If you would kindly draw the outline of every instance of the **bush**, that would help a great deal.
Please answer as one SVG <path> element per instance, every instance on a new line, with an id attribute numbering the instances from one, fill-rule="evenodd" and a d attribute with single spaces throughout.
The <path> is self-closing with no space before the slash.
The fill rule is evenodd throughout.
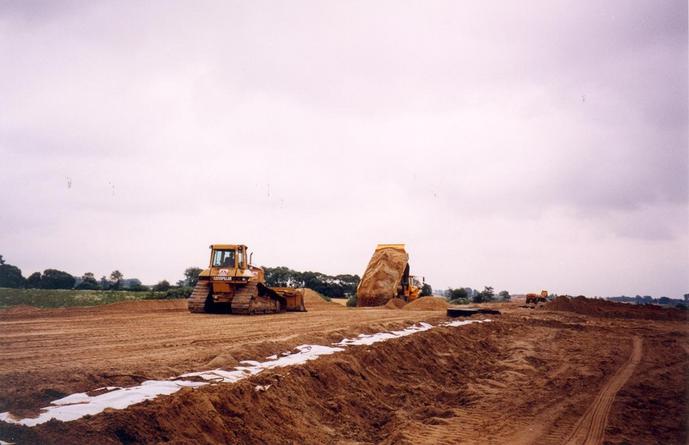
<path id="1" fill-rule="evenodd" d="M 469 299 L 467 298 L 458 298 L 449 301 L 449 304 L 454 305 L 462 305 L 469 304 Z"/>
<path id="2" fill-rule="evenodd" d="M 483 291 L 479 292 L 478 294 L 474 296 L 473 301 L 475 303 L 479 303 L 492 301 L 494 298 L 494 292 L 492 287 L 486 286 Z"/>
<path id="3" fill-rule="evenodd" d="M 142 292 L 150 290 L 149 287 L 144 285 L 140 283 L 131 285 L 130 286 L 127 290 L 135 292 Z"/>
<path id="4" fill-rule="evenodd" d="M 0 288 L 0 308 L 18 305 L 28 305 L 47 308 L 81 306 L 89 306 L 114 303 L 121 301 L 140 300 L 161 299 L 166 296 L 162 293 L 146 293 L 122 291 L 80 290 L 14 289 Z"/>
<path id="5" fill-rule="evenodd" d="M 424 283 L 421 290 L 420 295 L 421 296 L 431 296 L 432 294 L 432 288 L 430 284 L 426 283 Z"/>
<path id="6" fill-rule="evenodd" d="M 458 288 L 456 289 L 448 289 L 448 291 L 447 296 L 448 300 L 467 299 L 468 295 L 466 289 L 462 288 Z"/>
<path id="7" fill-rule="evenodd" d="M 153 287 L 154 292 L 155 291 L 161 291 L 166 292 L 171 288 L 170 284 L 167 280 L 163 280 L 159 282 Z"/>
<path id="8" fill-rule="evenodd" d="M 171 288 L 165 293 L 165 299 L 177 299 L 186 298 L 190 297 L 193 291 L 193 287 L 184 286 Z"/>
<path id="9" fill-rule="evenodd" d="M 81 290 L 96 290 L 100 289 L 100 287 L 98 283 L 95 279 L 83 279 L 76 287 L 76 289 Z"/>
<path id="10" fill-rule="evenodd" d="M 353 294 L 347 301 L 346 306 L 349 307 L 356 307 L 357 305 L 357 298 L 356 294 Z"/>

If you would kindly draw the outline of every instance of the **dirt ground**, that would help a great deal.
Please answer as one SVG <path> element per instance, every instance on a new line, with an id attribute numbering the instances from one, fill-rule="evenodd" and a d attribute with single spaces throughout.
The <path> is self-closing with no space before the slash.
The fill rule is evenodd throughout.
<path id="1" fill-rule="evenodd" d="M 595 316 L 559 310 L 529 309 L 515 303 L 492 305 L 503 312 L 490 323 L 453 328 L 440 328 L 369 346 L 360 346 L 295 367 L 272 370 L 234 384 L 221 384 L 182 391 L 121 410 L 112 410 L 71 422 L 52 422 L 32 428 L 0 423 L 0 440 L 20 443 L 271 443 L 344 444 L 527 443 L 687 444 L 689 353 L 689 331 L 687 322 Z M 345 308 L 310 294 L 306 301 L 308 312 L 255 317 L 187 314 L 183 301 L 130 302 L 98 307 L 42 310 L 23 307 L 0 311 L 0 410 L 24 414 L 64 395 L 107 385 L 131 385 L 150 378 L 166 378 L 190 371 L 233 366 L 243 359 L 261 359 L 305 343 L 327 344 L 362 333 L 372 333 L 426 321 L 436 324 L 446 318 L 443 311 L 412 311 L 382 308 Z"/>

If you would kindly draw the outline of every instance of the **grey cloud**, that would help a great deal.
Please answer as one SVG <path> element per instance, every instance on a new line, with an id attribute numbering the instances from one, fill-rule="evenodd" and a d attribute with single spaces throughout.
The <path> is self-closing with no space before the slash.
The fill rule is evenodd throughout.
<path id="1" fill-rule="evenodd" d="M 0 138 L 1 253 L 27 270 L 62 266 L 77 274 L 92 268 L 99 274 L 118 267 L 147 281 L 175 277 L 189 264 L 205 262 L 205 247 L 212 241 L 242 241 L 250 243 L 263 263 L 334 272 L 360 272 L 375 242 L 406 241 L 417 259 L 415 265 L 435 286 L 492 284 L 522 291 L 542 279 L 563 291 L 596 293 L 641 292 L 684 293 L 689 283 L 677 270 L 689 268 L 687 217 L 687 3 L 639 1 L 595 3 L 539 1 L 526 4 L 433 2 L 270 2 L 136 3 L 4 2 L 0 12 Z M 624 264 L 636 277 L 611 284 L 603 273 L 624 255 L 637 258 Z M 579 282 L 562 271 L 578 269 Z M 150 261 L 153 250 L 166 261 Z M 568 254 L 554 259 L 551 248 Z M 333 252 L 333 238 L 344 243 Z M 656 284 L 653 276 L 670 277 Z"/>

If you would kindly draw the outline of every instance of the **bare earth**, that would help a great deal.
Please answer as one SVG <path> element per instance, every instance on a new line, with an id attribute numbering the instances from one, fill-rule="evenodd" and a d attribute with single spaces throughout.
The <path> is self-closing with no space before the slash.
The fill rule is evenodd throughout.
<path id="1" fill-rule="evenodd" d="M 559 310 L 527 309 L 514 303 L 494 306 L 504 312 L 491 323 L 455 328 L 441 328 L 370 346 L 361 346 L 296 367 L 268 371 L 240 382 L 185 390 L 122 410 L 112 410 L 72 422 L 50 422 L 32 429 L 0 422 L 0 440 L 18 443 L 358 443 L 415 444 L 494 443 L 687 444 L 689 353 L 689 330 L 686 321 L 646 320 L 636 313 L 632 320 L 620 312 L 609 318 Z M 98 307 L 43 310 L 25 307 L 0 310 L 0 410 L 27 414 L 61 396 L 108 385 L 123 386 L 154 378 L 167 378 L 189 371 L 234 366 L 243 359 L 261 359 L 305 343 L 326 344 L 357 335 L 404 327 L 423 320 L 435 324 L 446 319 L 443 311 L 415 311 L 392 309 L 349 309 L 309 294 L 306 301 L 308 312 L 255 317 L 188 314 L 184 301 L 129 302 Z M 271 385 L 267 391 L 256 391 L 257 385 Z"/>

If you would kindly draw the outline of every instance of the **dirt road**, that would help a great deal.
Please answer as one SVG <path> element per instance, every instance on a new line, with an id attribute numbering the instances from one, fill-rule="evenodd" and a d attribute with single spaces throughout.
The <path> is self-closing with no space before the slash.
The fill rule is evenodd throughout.
<path id="1" fill-rule="evenodd" d="M 600 445 L 603 441 L 604 435 L 610 409 L 617 394 L 631 376 L 641 359 L 642 353 L 642 339 L 636 335 L 633 339 L 633 345 L 632 352 L 629 358 L 612 378 L 608 381 L 585 414 L 577 423 L 571 434 L 567 439 L 566 444 L 571 445 L 581 444 L 586 445 Z"/>

